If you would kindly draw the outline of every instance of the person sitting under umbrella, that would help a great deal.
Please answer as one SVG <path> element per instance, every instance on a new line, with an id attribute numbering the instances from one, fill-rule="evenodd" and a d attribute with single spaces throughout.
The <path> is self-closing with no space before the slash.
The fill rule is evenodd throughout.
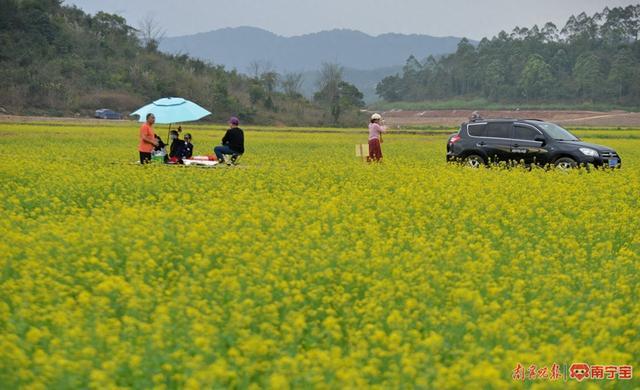
<path id="1" fill-rule="evenodd" d="M 182 150 L 182 157 L 180 158 L 187 159 L 192 158 L 194 147 L 195 146 L 191 143 L 192 137 L 190 133 L 186 133 L 184 137 L 184 144 Z"/>
<path id="2" fill-rule="evenodd" d="M 190 133 L 186 133 L 183 140 L 180 139 L 177 131 L 173 130 L 170 133 L 170 138 L 172 141 L 170 148 L 169 163 L 177 164 L 182 164 L 184 159 L 188 159 L 192 157 L 193 153 L 194 146 L 191 142 L 192 137 Z"/>
<path id="3" fill-rule="evenodd" d="M 244 153 L 244 134 L 242 129 L 238 127 L 239 123 L 239 119 L 236 117 L 231 117 L 229 121 L 230 128 L 226 132 L 222 140 L 222 145 L 216 146 L 214 150 L 218 162 L 224 162 L 224 155 L 232 155 L 231 161 L 227 162 L 229 164 L 233 163 L 238 157 Z"/>

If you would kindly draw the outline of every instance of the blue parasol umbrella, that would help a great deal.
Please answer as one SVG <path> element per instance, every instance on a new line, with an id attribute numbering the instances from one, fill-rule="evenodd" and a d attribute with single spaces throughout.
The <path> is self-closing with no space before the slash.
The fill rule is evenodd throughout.
<path id="1" fill-rule="evenodd" d="M 139 115 L 139 122 L 144 122 L 148 113 L 153 113 L 156 119 L 155 123 L 162 124 L 168 124 L 192 121 L 200 119 L 212 113 L 198 105 L 188 100 L 177 97 L 167 97 L 155 101 L 133 112 L 130 116 Z"/>

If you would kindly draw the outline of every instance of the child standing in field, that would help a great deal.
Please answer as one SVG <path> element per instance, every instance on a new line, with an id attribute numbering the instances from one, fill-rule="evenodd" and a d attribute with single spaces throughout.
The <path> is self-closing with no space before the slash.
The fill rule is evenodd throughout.
<path id="1" fill-rule="evenodd" d="M 368 141 L 369 147 L 369 155 L 366 161 L 380 161 L 382 158 L 381 144 L 382 140 L 382 133 L 386 132 L 386 127 L 381 124 L 382 118 L 380 114 L 374 113 L 371 117 L 370 123 L 368 127 L 369 129 L 369 137 Z"/>

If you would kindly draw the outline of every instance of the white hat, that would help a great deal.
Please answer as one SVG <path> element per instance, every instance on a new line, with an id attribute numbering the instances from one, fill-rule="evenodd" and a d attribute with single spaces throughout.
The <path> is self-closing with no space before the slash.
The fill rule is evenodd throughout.
<path id="1" fill-rule="evenodd" d="M 382 116 L 380 114 L 376 113 L 375 113 L 371 116 L 371 120 L 378 120 L 382 119 Z"/>

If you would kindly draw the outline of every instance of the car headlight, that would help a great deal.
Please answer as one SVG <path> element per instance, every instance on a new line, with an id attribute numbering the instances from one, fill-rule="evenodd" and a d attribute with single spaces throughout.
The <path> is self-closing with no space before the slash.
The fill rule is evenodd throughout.
<path id="1" fill-rule="evenodd" d="M 598 157 L 598 153 L 596 150 L 588 148 L 579 148 L 580 151 L 584 154 L 588 156 L 594 157 Z"/>

